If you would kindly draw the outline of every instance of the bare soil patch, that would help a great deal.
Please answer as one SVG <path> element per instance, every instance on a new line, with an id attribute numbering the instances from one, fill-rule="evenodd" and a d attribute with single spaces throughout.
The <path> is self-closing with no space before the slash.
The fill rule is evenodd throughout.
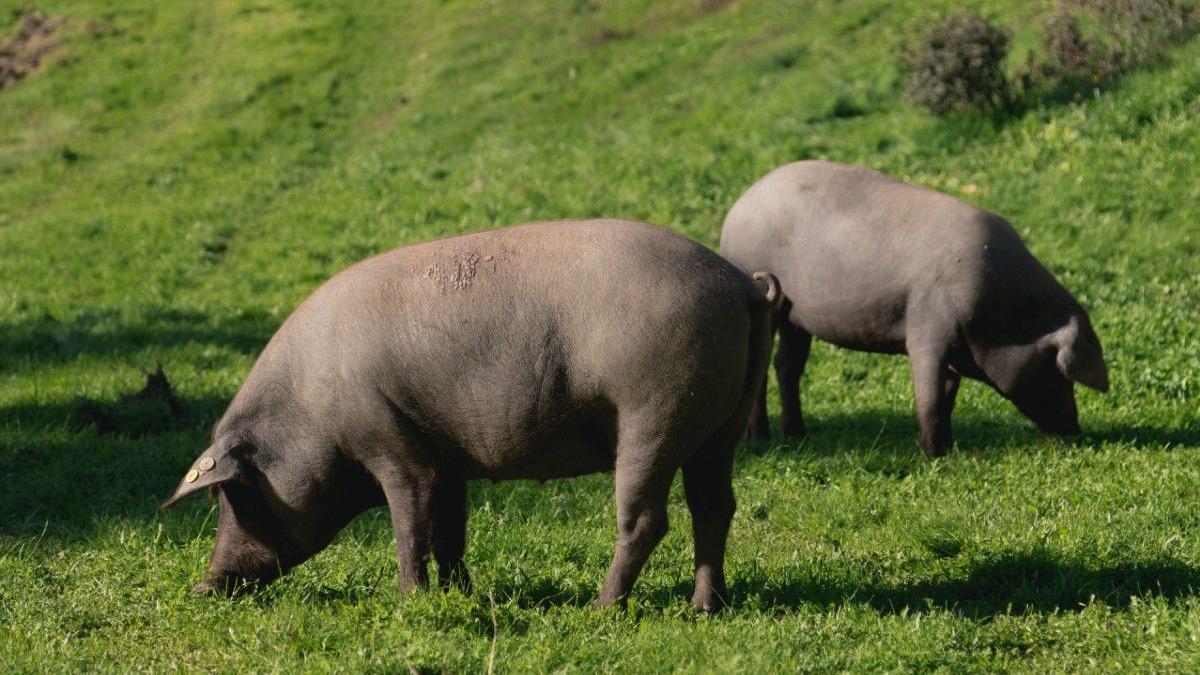
<path id="1" fill-rule="evenodd" d="M 605 26 L 601 26 L 597 31 L 587 38 L 586 42 L 591 45 L 599 45 L 614 41 L 628 39 L 634 35 L 634 31 L 630 30 L 624 30 Z"/>
<path id="2" fill-rule="evenodd" d="M 48 19 L 44 13 L 37 11 L 32 11 L 25 14 L 16 33 L 6 39 L 0 46 L 0 89 L 12 87 L 36 71 L 42 62 L 44 57 L 58 45 L 53 35 L 60 21 Z"/>

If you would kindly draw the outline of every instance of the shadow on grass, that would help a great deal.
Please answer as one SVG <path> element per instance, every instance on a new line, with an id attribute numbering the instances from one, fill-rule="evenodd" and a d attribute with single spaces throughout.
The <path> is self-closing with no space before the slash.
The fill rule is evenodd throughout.
<path id="1" fill-rule="evenodd" d="M 225 397 L 181 398 L 186 413 L 179 421 L 150 420 L 144 433 L 100 434 L 80 418 L 79 402 L 0 404 L 0 535 L 33 536 L 47 529 L 48 535 L 63 538 L 88 536 L 99 516 L 121 516 L 150 521 L 159 519 L 158 506 L 171 492 L 181 474 L 207 443 L 209 429 L 228 403 Z M 265 314 L 226 320 L 195 312 L 173 310 L 146 315 L 131 324 L 122 324 L 119 316 L 101 313 L 81 316 L 64 324 L 48 318 L 0 326 L 0 367 L 33 368 L 66 361 L 87 354 L 116 359 L 132 357 L 148 347 L 215 344 L 250 352 L 262 348 L 277 323 Z M 787 444 L 783 451 L 818 457 L 863 451 L 867 468 L 901 478 L 924 462 L 916 443 L 917 425 L 911 411 L 901 407 L 894 410 L 867 410 L 810 417 L 810 436 L 799 445 Z M 991 420 L 968 413 L 955 416 L 956 452 L 984 456 L 1023 451 L 1040 436 L 1024 419 Z M 1165 429 L 1143 426 L 1112 426 L 1086 432 L 1074 444 L 1105 443 L 1200 446 L 1200 429 Z M 563 596 L 560 590 L 546 584 L 525 594 L 530 602 L 588 602 L 573 592 Z M 753 462 L 762 449 L 753 447 L 740 454 L 739 462 Z"/>
<path id="2" fill-rule="evenodd" d="M 264 347 L 281 321 L 262 312 L 242 314 L 236 317 L 216 316 L 194 310 L 176 309 L 152 309 L 133 316 L 110 310 L 87 311 L 65 320 L 46 315 L 14 323 L 0 323 L 0 370 L 18 371 L 71 361 L 81 357 L 98 355 L 116 359 L 131 358 L 149 348 L 158 349 L 172 348 L 190 344 L 223 346 L 247 353 L 255 353 Z"/>
<path id="3" fill-rule="evenodd" d="M 1076 561 L 1060 560 L 1048 551 L 1003 552 L 983 557 L 969 567 L 965 578 L 920 581 L 910 584 L 891 584 L 874 581 L 854 582 L 807 578 L 798 578 L 781 583 L 768 579 L 740 579 L 731 588 L 734 608 L 752 599 L 770 608 L 789 610 L 808 604 L 826 605 L 867 604 L 884 613 L 944 610 L 973 618 L 983 618 L 1010 613 L 1077 611 L 1095 600 L 1118 609 L 1128 608 L 1133 598 L 1160 597 L 1171 600 L 1194 596 L 1200 589 L 1200 569 L 1174 558 L 1163 556 L 1148 560 L 1132 561 L 1094 567 Z"/>
<path id="4" fill-rule="evenodd" d="M 1101 442 L 1126 444 L 1140 446 L 1200 446 L 1200 427 L 1193 426 L 1188 428 L 1168 429 L 1139 425 L 1115 426 L 1100 428 L 1090 432 L 1086 431 L 1076 442 L 1081 443 L 1092 443 Z"/>
<path id="5" fill-rule="evenodd" d="M 1170 601 L 1200 594 L 1200 569 L 1168 556 L 1096 566 L 1060 559 L 1048 550 L 980 554 L 968 567 L 964 576 L 957 574 L 944 579 L 891 583 L 874 580 L 799 578 L 783 581 L 764 577 L 740 578 L 730 583 L 731 611 L 761 611 L 786 614 L 811 605 L 828 607 L 866 605 L 883 614 L 947 611 L 973 619 L 985 619 L 1000 615 L 1081 611 L 1089 603 L 1100 602 L 1120 611 L 1129 608 L 1134 598 L 1163 598 Z M 596 597 L 595 589 L 569 586 L 546 576 L 495 586 L 495 598 L 513 601 L 524 610 L 563 606 L 589 608 Z M 639 601 L 653 607 L 664 607 L 689 599 L 693 589 L 692 580 L 683 580 L 669 588 L 646 589 L 642 584 L 634 589 Z"/>
<path id="6" fill-rule="evenodd" d="M 0 479 L 5 487 L 0 492 L 0 535 L 36 535 L 45 531 L 48 539 L 83 538 L 94 528 L 97 516 L 125 516 L 145 520 L 157 519 L 159 504 L 170 495 L 182 474 L 206 445 L 211 424 L 229 401 L 215 398 L 181 399 L 185 415 L 177 420 L 157 419 L 146 433 L 101 434 L 81 416 L 79 403 L 47 405 L 26 404 L 0 407 Z"/>
<path id="7" fill-rule="evenodd" d="M 47 538 L 83 537 L 92 530 L 97 516 L 126 516 L 148 520 L 156 518 L 158 505 L 171 493 L 182 472 L 205 446 L 210 428 L 230 401 L 224 397 L 179 397 L 183 414 L 175 414 L 153 405 L 126 406 L 115 400 L 95 401 L 74 400 L 46 404 L 26 401 L 0 406 L 0 528 L 0 535 L 35 535 L 45 531 Z M 48 315 L 16 322 L 0 322 L 0 371 L 26 372 L 96 356 L 123 365 L 143 358 L 146 349 L 214 345 L 252 354 L 264 346 L 279 322 L 263 313 L 225 317 L 189 310 L 165 309 L 130 315 L 113 311 L 85 312 L 62 322 Z M 97 419 L 97 407 L 114 414 L 110 420 Z M 172 363 L 166 362 L 166 372 L 172 373 Z M 130 394 L 139 387 L 131 382 Z"/>
<path id="8" fill-rule="evenodd" d="M 744 455 L 755 456 L 782 447 L 783 451 L 816 457 L 828 457 L 853 452 L 866 452 L 893 456 L 896 460 L 924 458 L 917 442 L 919 430 L 915 417 L 905 409 L 889 410 L 872 409 L 855 412 L 841 412 L 833 415 L 807 416 L 808 435 L 802 439 L 786 439 L 779 433 L 777 423 L 773 424 L 773 435 L 769 442 L 747 442 Z M 1011 452 L 1023 452 L 1040 443 L 1051 441 L 1077 447 L 1084 447 L 1102 444 L 1122 444 L 1138 446 L 1200 446 L 1200 428 L 1172 428 L 1141 425 L 1089 425 L 1089 420 L 1081 419 L 1083 433 L 1076 437 L 1056 437 L 1044 435 L 1030 422 L 1016 415 L 1004 420 L 987 419 L 968 414 L 958 414 L 953 421 L 955 446 L 951 453 L 983 457 Z M 1005 400 L 996 405 L 1009 405 Z"/>
<path id="9" fill-rule="evenodd" d="M 915 417 L 906 409 L 887 410 L 871 409 L 854 412 L 848 411 L 829 415 L 807 416 L 808 434 L 800 439 L 783 437 L 774 423 L 770 441 L 748 441 L 743 447 L 743 455 L 754 456 L 769 453 L 794 453 L 800 456 L 818 458 L 834 457 L 852 453 L 867 458 L 877 458 L 898 469 L 902 466 L 915 467 L 926 461 L 918 442 L 919 429 Z M 955 445 L 952 453 L 986 457 L 1011 452 L 1015 447 L 1026 448 L 1039 441 L 1039 434 L 1033 426 L 1023 420 L 1003 421 L 960 415 L 953 422 Z"/>

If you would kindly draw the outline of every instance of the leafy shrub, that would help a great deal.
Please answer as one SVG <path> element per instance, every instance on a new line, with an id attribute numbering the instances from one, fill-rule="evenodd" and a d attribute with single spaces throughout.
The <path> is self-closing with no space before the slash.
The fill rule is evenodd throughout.
<path id="1" fill-rule="evenodd" d="M 1043 40 L 1047 56 L 1045 74 L 1059 74 L 1075 76 L 1093 69 L 1092 63 L 1095 59 L 1096 46 L 1080 29 L 1078 21 L 1074 15 L 1060 7 L 1052 17 Z"/>
<path id="2" fill-rule="evenodd" d="M 906 93 L 911 100 L 930 109 L 934 114 L 943 115 L 955 110 L 982 109 L 994 113 L 1009 106 L 1012 100 L 1012 88 L 1003 66 L 1009 47 L 1010 35 L 1008 31 L 995 25 L 977 13 L 960 10 L 927 31 L 917 45 L 906 52 L 905 59 L 908 70 Z"/>
<path id="3" fill-rule="evenodd" d="M 1030 69 L 1039 77 L 1052 82 L 1071 80 L 1099 83 L 1142 66 L 1160 56 L 1165 48 L 1186 38 L 1194 32 L 1200 19 L 1195 3 L 1178 0 L 1062 0 L 1056 7 L 1043 39 L 1046 60 Z"/>

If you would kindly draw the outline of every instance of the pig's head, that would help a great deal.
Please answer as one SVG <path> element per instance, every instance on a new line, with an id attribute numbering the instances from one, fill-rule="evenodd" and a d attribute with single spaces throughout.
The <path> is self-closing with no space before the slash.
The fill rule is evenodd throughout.
<path id="1" fill-rule="evenodd" d="M 1059 371 L 1052 360 L 1046 359 L 1037 368 L 1035 372 L 1006 395 L 1022 413 L 1035 423 L 1040 430 L 1047 434 L 1073 436 L 1081 432 L 1079 423 L 1073 383 Z"/>
<path id="2" fill-rule="evenodd" d="M 311 466 L 291 466 L 285 458 L 265 456 L 248 443 L 226 437 L 217 440 L 193 463 L 174 494 L 163 506 L 168 509 L 190 494 L 205 490 L 220 501 L 216 539 L 209 567 L 202 581 L 193 590 L 197 593 L 233 592 L 239 589 L 268 583 L 323 549 L 343 526 L 369 505 L 372 490 L 344 467 L 324 467 L 322 478 L 317 480 Z"/>
<path id="3" fill-rule="evenodd" d="M 998 346 L 973 347 L 976 362 L 996 389 L 1011 401 L 1044 432 L 1059 435 L 1076 435 L 1080 433 L 1074 387 L 1078 383 L 1101 392 L 1108 392 L 1109 379 L 1099 340 L 1084 314 L 1072 315 L 1066 324 L 1027 341 Z"/>

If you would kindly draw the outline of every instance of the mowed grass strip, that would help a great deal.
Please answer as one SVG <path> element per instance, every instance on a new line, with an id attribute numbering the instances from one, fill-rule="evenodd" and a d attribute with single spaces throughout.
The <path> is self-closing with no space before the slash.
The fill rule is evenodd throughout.
<path id="1" fill-rule="evenodd" d="M 460 670 L 508 670 L 1194 670 L 1200 666 L 1200 547 L 1196 523 L 1200 404 L 1200 43 L 1175 48 L 1161 63 L 1070 101 L 1048 101 L 1011 120 L 934 119 L 900 101 L 899 45 L 949 2 L 924 3 L 921 12 L 880 0 L 753 2 L 318 3 L 233 0 L 201 4 L 86 0 L 38 4 L 57 24 L 54 48 L 31 77 L 0 92 L 0 667 L 6 671 L 171 669 Z M 472 486 L 468 558 L 476 591 L 397 597 L 392 532 L 383 511 L 360 517 L 330 548 L 265 591 L 229 601 L 190 597 L 212 544 L 216 509 L 200 498 L 166 514 L 157 509 L 196 454 L 273 330 L 315 285 L 353 261 L 400 244 L 539 218 L 615 215 L 653 220 L 715 246 L 725 211 L 748 184 L 779 163 L 813 156 L 866 164 L 962 197 L 1009 217 L 1034 252 L 1091 311 L 1112 369 L 1113 394 L 1080 393 L 1083 438 L 1047 441 L 991 390 L 967 383 L 955 417 L 956 451 L 932 464 L 920 458 L 905 360 L 815 347 L 803 389 L 810 439 L 742 449 L 735 479 L 739 505 L 730 540 L 731 610 L 709 619 L 689 610 L 692 558 L 688 516 L 678 484 L 671 499 L 672 530 L 646 567 L 628 613 L 591 611 L 616 538 L 609 477 Z M 121 418 L 119 433 L 101 433 L 86 407 L 114 408 L 161 361 L 186 412 L 178 419 L 146 409 Z M 1015 26 L 1018 49 L 1035 47 L 1043 3 L 996 1 L 969 4 Z M 14 31 L 26 4 L 0 0 L 0 33 Z"/>

